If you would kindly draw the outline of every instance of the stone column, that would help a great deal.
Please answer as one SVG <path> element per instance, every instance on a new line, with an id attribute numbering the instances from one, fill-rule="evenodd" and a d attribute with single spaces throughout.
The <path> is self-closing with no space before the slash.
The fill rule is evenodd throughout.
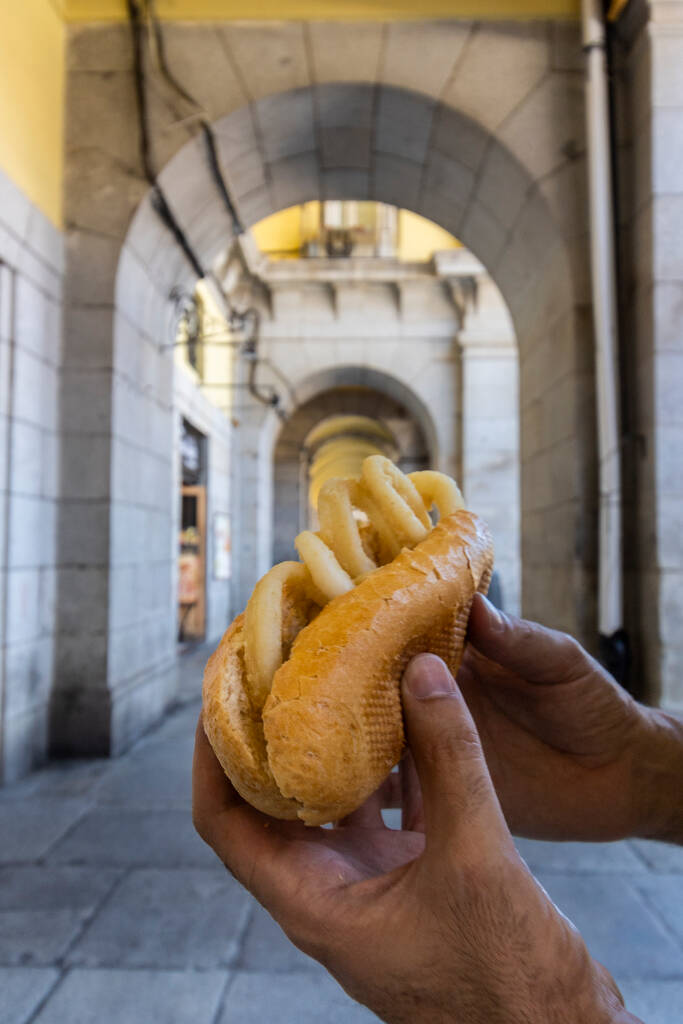
<path id="1" fill-rule="evenodd" d="M 673 0 L 654 0 L 647 9 L 641 4 L 636 32 L 628 22 L 621 28 L 626 38 L 627 101 L 624 121 L 630 135 L 622 150 L 622 169 L 631 175 L 633 188 L 627 200 L 622 196 L 622 248 L 625 255 L 622 288 L 625 340 L 630 372 L 630 437 L 638 441 L 632 448 L 631 502 L 633 549 L 627 547 L 628 573 L 627 608 L 642 645 L 641 669 L 646 697 L 674 709 L 683 709 L 683 421 L 683 180 L 680 171 L 683 154 L 683 10 Z"/>
<path id="2" fill-rule="evenodd" d="M 462 348 L 462 487 L 467 504 L 487 521 L 492 531 L 495 545 L 495 565 L 500 578 L 504 609 L 517 614 L 520 608 L 519 495 L 519 448 L 518 361 L 516 347 L 511 341 L 488 341 L 466 331 L 459 338 Z"/>
<path id="3" fill-rule="evenodd" d="M 272 566 L 273 532 L 272 505 L 273 471 L 273 442 L 279 421 L 272 409 L 253 400 L 253 406 L 249 406 L 239 417 L 235 430 L 232 466 L 233 522 L 233 534 L 236 540 L 234 552 L 235 558 L 233 585 L 233 608 L 236 614 L 243 610 L 256 582 Z"/>

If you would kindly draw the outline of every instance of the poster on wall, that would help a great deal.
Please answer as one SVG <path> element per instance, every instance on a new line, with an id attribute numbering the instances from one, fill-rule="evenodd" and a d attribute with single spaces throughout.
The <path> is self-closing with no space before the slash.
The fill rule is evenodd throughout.
<path id="1" fill-rule="evenodd" d="M 226 513 L 215 513 L 213 520 L 213 577 L 217 580 L 229 580 L 231 576 L 231 551 L 230 516 Z"/>

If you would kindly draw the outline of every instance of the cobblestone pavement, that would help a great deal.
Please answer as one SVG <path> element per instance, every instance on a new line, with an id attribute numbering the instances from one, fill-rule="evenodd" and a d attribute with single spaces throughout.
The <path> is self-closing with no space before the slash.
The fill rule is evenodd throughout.
<path id="1" fill-rule="evenodd" d="M 57 763 L 0 793 L 0 1024 L 265 1024 L 362 1023 L 377 1018 L 351 1001 L 320 967 L 295 949 L 265 912 L 227 874 L 193 830 L 190 818 L 190 771 L 193 736 L 199 704 L 196 693 L 205 651 L 183 657 L 180 692 L 186 701 L 119 760 Z M 676 1024 L 683 1020 L 683 849 L 639 841 L 602 845 L 519 841 L 523 856 L 552 897 L 583 933 L 593 954 L 608 966 L 619 981 L 630 1009 L 649 1024 Z"/>

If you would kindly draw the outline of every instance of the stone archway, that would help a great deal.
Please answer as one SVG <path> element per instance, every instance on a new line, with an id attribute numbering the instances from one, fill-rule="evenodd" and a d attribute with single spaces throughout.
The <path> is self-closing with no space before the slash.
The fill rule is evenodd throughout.
<path id="1" fill-rule="evenodd" d="M 583 111 L 579 85 L 568 73 L 545 69 L 526 83 L 505 121 L 473 109 L 466 116 L 440 97 L 440 85 L 414 81 L 406 70 L 400 84 L 327 81 L 232 104 L 231 113 L 215 122 L 221 161 L 245 225 L 286 206 L 316 198 L 376 198 L 421 213 L 457 235 L 486 265 L 509 307 L 519 343 L 522 477 L 523 589 L 525 612 L 586 638 L 592 638 L 595 517 L 594 441 L 585 210 L 581 202 Z M 88 163 L 84 189 L 75 189 L 78 151 L 69 149 L 67 215 L 71 222 L 64 354 L 72 372 L 98 373 L 106 427 L 96 437 L 78 405 L 63 407 L 63 477 L 73 496 L 66 511 L 70 528 L 92 536 L 93 559 L 110 552 L 102 583 L 107 596 L 94 607 L 86 584 L 89 566 L 78 567 L 84 584 L 71 599 L 70 621 L 79 621 L 78 635 L 63 633 L 58 658 L 55 727 L 61 749 L 80 750 L 81 720 L 97 721 L 95 749 L 121 749 L 162 710 L 170 695 L 164 673 L 173 657 L 173 524 L 168 497 L 173 494 L 173 374 L 168 342 L 171 288 L 194 285 L 192 272 L 145 197 L 138 206 L 122 243 L 115 236 L 134 208 L 136 192 L 126 192 L 115 223 L 106 203 L 96 201 L 98 176 L 108 164 Z M 196 139 L 184 144 L 159 175 L 170 203 L 205 267 L 230 241 L 230 222 L 208 173 L 204 152 Z M 515 66 L 524 67 L 526 28 L 495 37 Z M 104 116 L 89 129 L 105 154 L 112 150 Z M 491 57 L 477 47 L 470 58 L 485 66 Z M 120 128 L 132 145 L 135 119 Z M 260 444 L 270 446 L 275 426 L 265 428 Z M 450 102 L 467 104 L 467 91 L 455 92 Z M 134 561 L 127 538 L 137 539 Z"/>
<path id="2" fill-rule="evenodd" d="M 293 544 L 294 535 L 308 526 L 303 521 L 302 508 L 306 505 L 307 473 L 303 477 L 301 457 L 307 438 L 320 423 L 332 416 L 354 414 L 378 421 L 389 429 L 396 447 L 395 458 L 406 472 L 431 466 L 434 450 L 427 441 L 426 431 L 431 425 L 427 418 L 417 419 L 404 402 L 395 397 L 397 393 L 409 393 L 407 389 L 397 381 L 377 373 L 371 375 L 363 368 L 341 367 L 317 378 L 306 382 L 305 392 L 311 394 L 289 417 L 278 434 L 273 453 L 273 535 L 272 560 L 276 562 L 297 557 Z M 420 404 L 415 395 L 407 399 L 414 408 Z"/>
<path id="3" fill-rule="evenodd" d="M 510 310 L 519 346 L 521 454 L 522 586 L 524 613 L 592 641 L 594 633 L 595 515 L 596 489 L 591 326 L 589 312 L 585 214 L 577 196 L 583 166 L 575 157 L 568 165 L 557 135 L 547 133 L 528 150 L 430 97 L 383 86 L 379 104 L 371 85 L 332 83 L 272 96 L 215 123 L 225 174 L 247 225 L 285 206 L 316 198 L 372 198 L 392 202 L 428 217 L 458 236 L 488 269 Z M 207 264 L 227 245 L 229 222 L 209 180 L 198 142 L 189 143 L 166 167 L 161 177 L 194 244 Z M 146 302 L 142 311 L 149 332 L 164 319 L 167 287 L 190 274 L 180 253 L 170 257 L 162 244 L 165 230 L 145 199 L 134 218 L 119 266 L 119 291 L 144 276 L 155 283 L 157 301 Z M 577 141 L 584 128 L 574 115 L 561 130 Z M 326 141 L 342 131 L 348 145 L 333 151 Z M 196 171 L 197 189 L 189 190 L 186 183 Z M 254 551 L 244 553 L 253 565 Z"/>

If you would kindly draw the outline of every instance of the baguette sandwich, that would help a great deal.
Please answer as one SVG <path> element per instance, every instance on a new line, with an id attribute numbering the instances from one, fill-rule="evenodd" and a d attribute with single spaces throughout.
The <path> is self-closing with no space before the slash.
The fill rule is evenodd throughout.
<path id="1" fill-rule="evenodd" d="M 419 652 L 435 652 L 456 674 L 463 652 L 469 611 L 476 591 L 487 592 L 493 565 L 492 539 L 484 522 L 466 509 L 458 488 L 448 476 L 428 471 L 405 475 L 385 457 L 377 455 L 365 459 L 360 480 L 330 480 L 321 489 L 318 502 L 320 532 L 305 531 L 295 540 L 302 561 L 279 563 L 258 582 L 243 614 L 236 617 L 206 666 L 203 689 L 203 723 L 210 744 L 233 785 L 245 800 L 270 816 L 318 825 L 338 820 L 358 807 L 382 782 L 403 754 L 404 738 L 399 681 L 410 658 Z M 435 526 L 429 513 L 434 508 L 439 516 Z"/>

